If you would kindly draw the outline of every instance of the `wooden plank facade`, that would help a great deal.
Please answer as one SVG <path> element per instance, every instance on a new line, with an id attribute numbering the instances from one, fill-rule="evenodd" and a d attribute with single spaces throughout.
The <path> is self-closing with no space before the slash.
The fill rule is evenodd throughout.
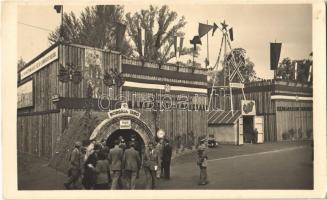
<path id="1" fill-rule="evenodd" d="M 256 115 L 264 116 L 264 141 L 270 142 L 293 139 L 312 139 L 312 133 L 313 120 L 312 115 L 312 86 L 307 84 L 280 80 L 270 80 L 266 81 L 254 82 L 245 85 L 244 92 L 247 99 L 256 101 Z M 233 95 L 233 104 L 235 110 L 240 110 L 241 102 L 243 96 L 240 90 L 234 90 Z"/>
<path id="2" fill-rule="evenodd" d="M 205 109 L 207 97 L 207 79 L 205 70 L 180 67 L 173 65 L 166 65 L 160 66 L 154 63 L 147 63 L 123 57 L 119 52 L 103 50 L 79 45 L 57 43 L 48 48 L 18 71 L 18 87 L 30 80 L 33 80 L 33 106 L 17 109 L 17 143 L 18 151 L 33 154 L 41 157 L 50 158 L 54 155 L 54 145 L 62 133 L 69 125 L 69 119 L 75 111 L 83 111 L 87 108 L 98 111 L 106 112 L 113 107 L 118 100 L 125 101 L 136 110 L 140 111 L 148 123 L 156 124 L 166 131 L 167 135 L 173 142 L 175 146 L 181 148 L 195 145 L 199 137 L 206 135 L 207 127 L 207 115 Z M 72 66 L 83 73 L 81 83 L 61 82 L 58 77 L 61 67 L 67 68 L 67 66 Z M 164 95 L 171 95 L 166 97 L 166 102 L 170 101 L 171 109 L 159 111 L 154 119 L 154 112 L 145 108 L 144 100 L 153 98 L 160 99 Z M 27 76 L 22 78 L 22 71 L 33 65 L 55 48 L 58 52 L 58 58 Z M 115 85 L 110 87 L 105 85 L 103 81 L 103 73 L 115 70 L 121 74 L 125 82 L 123 86 L 119 88 Z M 90 51 L 96 51 L 100 61 L 100 69 L 94 73 L 86 63 L 86 55 Z M 91 77 L 98 88 L 91 99 L 86 96 Z M 110 99 L 110 106 L 103 109 L 99 108 L 99 100 L 102 96 L 103 100 Z M 187 103 L 190 103 L 190 110 L 179 109 Z M 192 88 L 196 88 L 201 93 L 193 92 Z M 187 97 L 191 102 L 185 101 Z"/>

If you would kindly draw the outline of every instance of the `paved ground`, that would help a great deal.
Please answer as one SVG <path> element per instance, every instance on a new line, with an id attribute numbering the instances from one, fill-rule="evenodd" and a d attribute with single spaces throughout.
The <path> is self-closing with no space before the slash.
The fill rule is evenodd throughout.
<path id="1" fill-rule="evenodd" d="M 197 185 L 199 174 L 199 170 L 196 164 L 196 152 L 191 152 L 180 157 L 174 160 L 171 169 L 171 180 L 159 180 L 157 185 L 159 189 L 312 189 L 313 181 L 313 167 L 311 159 L 311 155 L 312 149 L 308 142 L 289 142 L 287 143 L 277 143 L 259 144 L 253 145 L 247 144 L 240 146 L 223 145 L 218 148 L 208 150 L 209 161 L 208 164 L 208 174 L 210 181 L 210 185 L 202 186 Z M 65 181 L 66 177 L 63 173 L 57 171 L 47 166 L 47 161 L 24 155 L 19 155 L 18 169 L 19 183 L 19 189 L 27 190 L 32 189 L 63 189 L 62 183 Z M 137 188 L 140 189 L 144 188 L 144 182 L 143 173 L 140 173 L 141 178 L 137 181 Z"/>

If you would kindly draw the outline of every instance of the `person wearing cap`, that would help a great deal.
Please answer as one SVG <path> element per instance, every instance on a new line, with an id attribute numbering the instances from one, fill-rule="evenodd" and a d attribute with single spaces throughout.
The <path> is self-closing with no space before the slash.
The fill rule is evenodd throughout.
<path id="1" fill-rule="evenodd" d="M 114 148 L 110 149 L 108 157 L 110 171 L 110 175 L 112 180 L 111 189 L 114 190 L 118 188 L 119 180 L 121 176 L 122 166 L 122 162 L 123 152 L 122 148 L 119 147 L 120 142 L 119 140 L 115 140 L 114 143 L 115 144 Z"/>
<path id="2" fill-rule="evenodd" d="M 84 174 L 83 178 L 82 183 L 86 190 L 87 189 L 93 189 L 96 183 L 96 166 L 98 159 L 98 155 L 101 150 L 101 145 L 98 143 L 94 143 L 94 147 L 93 148 L 90 152 L 90 154 L 87 158 L 84 164 Z"/>
<path id="3" fill-rule="evenodd" d="M 135 144 L 134 142 L 130 142 L 129 146 L 131 147 L 127 149 L 126 149 L 123 156 L 123 167 L 125 171 L 126 177 L 126 189 L 135 189 L 136 178 L 139 172 L 141 161 L 140 157 L 139 152 L 135 150 Z"/>
<path id="4" fill-rule="evenodd" d="M 206 150 L 205 139 L 201 139 L 203 140 L 200 140 L 200 144 L 198 148 L 198 159 L 197 163 L 200 169 L 200 178 L 199 185 L 204 185 L 208 184 L 207 175 L 207 162 L 208 156 L 207 158 Z"/>
<path id="5" fill-rule="evenodd" d="M 143 165 L 145 173 L 146 179 L 146 189 L 155 189 L 156 173 L 157 170 L 159 170 L 158 167 L 160 160 L 160 159 L 156 150 L 154 147 L 154 145 L 151 141 L 148 145 L 148 147 L 145 151 L 144 158 L 144 163 Z"/>
<path id="6" fill-rule="evenodd" d="M 67 181 L 64 185 L 66 189 L 70 189 L 70 187 L 73 183 L 73 189 L 77 189 L 77 182 L 79 178 L 81 175 L 81 154 L 80 149 L 82 145 L 81 146 L 81 142 L 77 141 L 75 143 L 73 151 L 71 152 L 69 161 L 70 165 L 68 172 L 69 179 Z"/>

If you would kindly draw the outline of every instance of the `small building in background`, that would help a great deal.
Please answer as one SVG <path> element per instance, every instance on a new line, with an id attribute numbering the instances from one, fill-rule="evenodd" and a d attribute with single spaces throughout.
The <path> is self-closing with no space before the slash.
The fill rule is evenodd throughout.
<path id="1" fill-rule="evenodd" d="M 244 87 L 246 102 L 240 89 L 233 89 L 233 115 L 231 111 L 212 111 L 208 116 L 208 132 L 215 135 L 218 142 L 235 144 L 250 143 L 253 136 L 253 130 L 256 128 L 258 132 L 258 138 L 256 138 L 257 143 L 268 142 L 272 142 L 290 140 L 311 140 L 313 137 L 313 94 L 312 85 L 293 81 L 277 80 L 267 80 L 248 83 Z M 228 96 L 225 101 L 227 105 L 230 101 Z M 254 112 L 250 112 L 250 108 L 254 108 Z"/>

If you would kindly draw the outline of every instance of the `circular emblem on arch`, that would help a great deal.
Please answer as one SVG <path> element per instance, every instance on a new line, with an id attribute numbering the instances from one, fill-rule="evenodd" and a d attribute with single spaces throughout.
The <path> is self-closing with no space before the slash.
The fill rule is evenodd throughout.
<path id="1" fill-rule="evenodd" d="M 128 127 L 139 134 L 139 135 L 142 139 L 144 143 L 145 144 L 150 143 L 149 142 L 154 140 L 154 136 L 151 130 L 147 124 L 141 119 L 140 115 L 135 114 L 135 113 L 139 113 L 138 112 L 134 110 L 128 109 L 128 112 L 122 112 L 118 109 L 111 112 L 111 116 L 108 112 L 109 117 L 101 122 L 93 131 L 90 137 L 90 140 L 102 141 L 103 139 L 107 140 L 110 136 L 111 134 L 120 129 L 121 129 L 121 121 L 125 121 L 124 122 L 128 121 L 130 123 L 130 127 Z M 112 114 L 116 112 L 116 115 Z M 130 114 L 130 113 L 134 113 L 134 114 Z"/>

